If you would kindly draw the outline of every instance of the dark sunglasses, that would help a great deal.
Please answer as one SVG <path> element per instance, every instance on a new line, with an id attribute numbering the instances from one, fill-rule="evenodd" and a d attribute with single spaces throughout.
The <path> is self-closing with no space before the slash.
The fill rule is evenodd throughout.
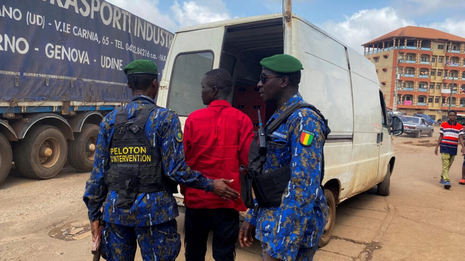
<path id="1" fill-rule="evenodd" d="M 265 84 L 268 78 L 280 78 L 285 76 L 281 75 L 266 75 L 263 73 L 261 73 L 260 76 L 260 82 L 261 80 L 262 84 Z"/>

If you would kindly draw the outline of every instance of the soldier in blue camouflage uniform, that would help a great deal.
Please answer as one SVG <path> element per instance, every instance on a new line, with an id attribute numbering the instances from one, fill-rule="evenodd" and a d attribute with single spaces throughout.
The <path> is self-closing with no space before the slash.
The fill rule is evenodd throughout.
<path id="1" fill-rule="evenodd" d="M 252 233 L 255 228 L 256 237 L 262 244 L 263 260 L 312 260 L 317 249 L 319 240 L 323 233 L 328 211 L 323 189 L 320 187 L 323 149 L 326 127 L 321 117 L 309 108 L 300 108 L 291 114 L 288 119 L 279 126 L 277 130 L 270 134 L 271 142 L 267 142 L 267 152 L 266 159 L 262 172 L 268 173 L 289 164 L 291 173 L 287 187 L 283 193 L 279 207 L 275 207 L 250 209 L 241 228 L 239 239 L 241 246 L 250 246 L 253 240 Z M 302 66 L 299 60 L 289 55 L 280 54 L 263 59 L 260 63 L 263 67 L 258 85 L 261 95 L 265 102 L 278 104 L 278 109 L 268 121 L 269 124 L 292 105 L 304 102 L 298 91 Z"/>
<path id="2" fill-rule="evenodd" d="M 108 185 L 108 172 L 111 167 L 110 152 L 112 148 L 112 138 L 114 134 L 116 110 L 108 114 L 101 123 L 97 141 L 97 148 L 95 156 L 94 168 L 87 183 L 83 199 L 87 207 L 94 241 L 100 224 L 98 219 L 102 216 L 105 223 L 102 233 L 103 256 L 107 255 L 107 260 L 134 260 L 135 253 L 138 242 L 143 260 L 175 260 L 180 250 L 180 237 L 177 231 L 176 218 L 178 214 L 177 204 L 172 194 L 166 190 L 150 193 L 137 193 L 128 208 L 120 208 L 117 203 L 122 197 L 119 192 L 111 189 Z M 176 115 L 167 109 L 156 106 L 145 121 L 144 135 L 153 148 L 161 149 L 161 164 L 164 174 L 171 180 L 177 183 L 211 192 L 226 199 L 236 199 L 240 194 L 227 186 L 223 179 L 214 180 L 204 177 L 201 173 L 191 170 L 185 163 L 184 151 L 180 121 Z M 130 103 L 126 105 L 127 116 L 130 121 L 136 118 L 146 106 L 155 106 L 154 99 L 158 94 L 157 67 L 153 62 L 146 60 L 137 60 L 127 65 L 124 71 L 128 76 L 128 85 L 132 90 L 134 96 Z M 137 167 L 133 172 L 138 173 Z"/>

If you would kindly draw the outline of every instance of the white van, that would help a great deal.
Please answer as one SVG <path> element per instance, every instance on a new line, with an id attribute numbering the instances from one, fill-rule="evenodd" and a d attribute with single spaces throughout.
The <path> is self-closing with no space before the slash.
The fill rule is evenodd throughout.
<path id="1" fill-rule="evenodd" d="M 233 77 L 235 89 L 230 98 L 231 104 L 246 113 L 258 125 L 257 109 L 261 109 L 264 122 L 274 113 L 275 107 L 264 104 L 259 95 L 257 85 L 261 69 L 259 62 L 262 58 L 277 54 L 286 53 L 296 57 L 303 63 L 302 80 L 298 89 L 306 101 L 316 106 L 327 118 L 332 131 L 325 145 L 326 172 L 323 184 L 330 209 L 330 214 L 320 246 L 329 243 L 334 225 L 337 204 L 378 184 L 378 193 L 385 196 L 389 195 L 390 177 L 395 164 L 395 159 L 392 140 L 393 133 L 400 135 L 403 129 L 402 124 L 397 117 L 393 116 L 396 128 L 391 127 L 383 96 L 380 90 L 377 76 L 374 65 L 366 58 L 329 35 L 314 25 L 297 16 L 292 16 L 287 25 L 281 14 L 277 14 L 230 20 L 186 28 L 177 32 L 171 47 L 160 84 L 161 88 L 158 98 L 158 105 L 174 110 L 180 117 L 183 124 L 188 115 L 195 110 L 204 108 L 200 95 L 202 77 L 208 71 L 215 68 L 223 68 L 229 71 Z"/>

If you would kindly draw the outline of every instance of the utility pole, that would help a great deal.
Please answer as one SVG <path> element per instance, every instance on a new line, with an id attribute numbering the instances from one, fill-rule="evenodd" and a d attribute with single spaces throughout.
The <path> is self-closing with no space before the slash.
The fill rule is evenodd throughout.
<path id="1" fill-rule="evenodd" d="M 398 61 L 397 59 L 396 68 L 396 73 L 394 89 L 393 106 L 393 112 L 397 111 L 397 107 L 398 85 L 399 80 L 398 67 Z"/>
<path id="2" fill-rule="evenodd" d="M 449 105 L 449 111 L 451 110 L 452 98 L 453 91 L 454 87 L 454 77 L 452 71 L 450 74 L 451 78 L 452 76 L 452 81 L 450 89 Z"/>
<path id="3" fill-rule="evenodd" d="M 284 32 L 284 54 L 287 54 L 292 55 L 292 0 L 283 0 L 283 12 Z"/>

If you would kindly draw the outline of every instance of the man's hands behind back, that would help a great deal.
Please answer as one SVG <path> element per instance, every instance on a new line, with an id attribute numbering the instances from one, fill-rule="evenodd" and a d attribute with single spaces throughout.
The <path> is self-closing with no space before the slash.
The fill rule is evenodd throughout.
<path id="1" fill-rule="evenodd" d="M 231 183 L 234 181 L 232 180 L 221 179 L 217 179 L 215 180 L 214 181 L 214 187 L 212 193 L 226 200 L 231 199 L 231 200 L 235 200 L 239 198 L 240 194 L 235 190 L 228 186 L 227 183 Z"/>

